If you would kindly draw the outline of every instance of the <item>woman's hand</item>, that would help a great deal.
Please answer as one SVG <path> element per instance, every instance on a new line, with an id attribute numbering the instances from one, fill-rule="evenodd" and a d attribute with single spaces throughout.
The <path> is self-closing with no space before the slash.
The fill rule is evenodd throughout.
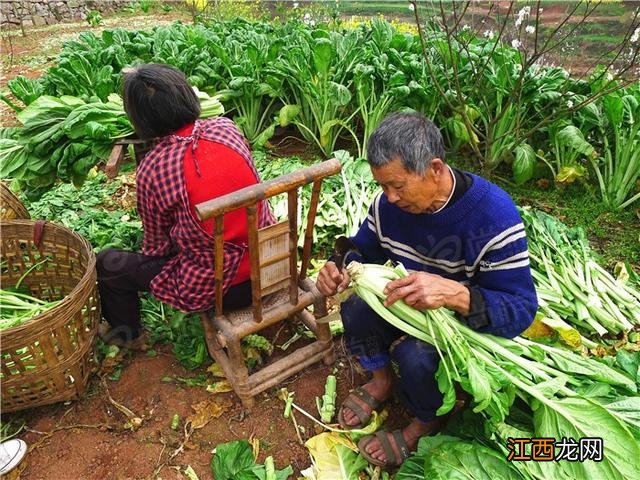
<path id="1" fill-rule="evenodd" d="M 334 262 L 328 261 L 322 268 L 319 273 L 316 285 L 321 293 L 326 296 L 332 296 L 345 290 L 350 281 L 350 277 L 344 268 L 341 273 Z"/>
<path id="2" fill-rule="evenodd" d="M 385 288 L 384 292 L 387 297 L 384 303 L 386 307 L 400 300 L 404 300 L 406 304 L 416 309 L 433 309 L 444 307 L 452 309 L 464 315 L 468 315 L 470 306 L 470 293 L 467 287 L 458 282 L 444 278 L 438 275 L 422 272 L 414 272 L 405 277 L 389 282 Z"/>

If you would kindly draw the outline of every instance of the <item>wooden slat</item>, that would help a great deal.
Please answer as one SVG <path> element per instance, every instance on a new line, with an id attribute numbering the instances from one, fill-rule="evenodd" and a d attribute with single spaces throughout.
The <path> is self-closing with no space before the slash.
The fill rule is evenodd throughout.
<path id="1" fill-rule="evenodd" d="M 339 159 L 331 159 L 265 182 L 247 187 L 217 198 L 201 203 L 195 207 L 199 220 L 205 220 L 227 212 L 252 205 L 258 201 L 276 195 L 339 172 L 341 167 Z"/>
<path id="2" fill-rule="evenodd" d="M 218 215 L 215 219 L 215 299 L 215 316 L 219 317 L 223 315 L 223 292 L 224 270 L 224 248 L 223 225 L 224 219 L 223 215 Z"/>
<path id="3" fill-rule="evenodd" d="M 315 220 L 322 182 L 322 179 L 315 181 L 313 185 L 310 206 L 307 217 L 307 221 L 301 262 L 300 279 L 304 279 L 306 277 L 306 273 L 310 263 L 311 250 Z"/>
<path id="4" fill-rule="evenodd" d="M 265 267 L 261 267 L 260 275 L 261 285 L 261 292 L 260 290 L 261 298 L 268 294 L 264 292 L 270 287 L 275 283 L 285 280 L 289 280 L 290 276 L 288 262 L 288 257 L 287 259 Z"/>
<path id="5" fill-rule="evenodd" d="M 138 145 L 151 143 L 154 141 L 152 140 L 147 140 L 135 138 L 127 138 L 119 140 L 114 144 L 119 145 Z"/>
<path id="6" fill-rule="evenodd" d="M 262 287 L 261 293 L 263 297 L 270 294 L 278 291 L 288 286 L 291 277 L 287 276 L 266 287 Z"/>
<path id="7" fill-rule="evenodd" d="M 260 268 L 272 265 L 282 261 L 283 260 L 288 260 L 290 256 L 289 250 L 283 252 L 276 255 L 273 255 L 267 258 L 262 258 L 261 256 L 260 263 Z"/>
<path id="8" fill-rule="evenodd" d="M 286 220 L 262 229 L 258 233 L 259 244 L 260 288 L 260 295 L 263 297 L 274 291 L 273 285 L 289 278 L 289 259 L 290 253 L 289 222 Z"/>
<path id="9" fill-rule="evenodd" d="M 293 306 L 298 303 L 297 252 L 297 212 L 298 206 L 297 202 L 298 196 L 298 188 L 288 191 L 288 205 L 289 227 L 289 267 L 290 279 L 289 294 L 290 302 Z"/>
<path id="10" fill-rule="evenodd" d="M 276 237 L 286 234 L 288 231 L 288 220 L 285 220 L 274 224 L 267 227 L 261 228 L 258 233 L 259 243 L 262 244 Z"/>
<path id="11" fill-rule="evenodd" d="M 254 313 L 254 320 L 258 323 L 262 321 L 262 305 L 259 250 L 258 225 L 257 206 L 255 204 L 246 208 L 247 214 L 249 251 L 251 271 L 250 273 L 252 286 L 252 302 Z"/>
<path id="12" fill-rule="evenodd" d="M 288 258 L 289 250 L 288 237 L 289 221 L 284 221 L 262 229 L 258 233 L 260 266 L 268 265 L 282 258 Z"/>

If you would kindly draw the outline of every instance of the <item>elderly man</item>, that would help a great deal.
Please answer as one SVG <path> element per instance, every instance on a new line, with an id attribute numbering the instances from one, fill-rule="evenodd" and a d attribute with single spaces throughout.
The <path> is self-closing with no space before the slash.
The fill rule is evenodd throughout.
<path id="1" fill-rule="evenodd" d="M 403 263 L 412 272 L 408 277 L 388 283 L 385 291 L 387 306 L 400 299 L 417 309 L 447 308 L 455 311 L 460 321 L 478 331 L 510 338 L 519 334 L 530 325 L 537 309 L 537 299 L 531 275 L 524 226 L 513 201 L 505 191 L 481 177 L 455 169 L 445 163 L 442 135 L 431 121 L 416 113 L 400 113 L 386 118 L 372 135 L 368 144 L 368 159 L 374 178 L 382 188 L 370 207 L 368 217 L 352 240 L 358 251 L 346 259 L 372 263 L 383 263 L 389 259 Z M 443 424 L 442 418 L 436 418 L 436 411 L 443 401 L 434 377 L 440 360 L 435 348 L 412 337 L 403 338 L 403 333 L 383 320 L 360 298 L 353 296 L 341 306 L 347 348 L 372 375 L 372 380 L 351 393 L 343 403 L 338 418 L 344 428 L 356 428 L 366 424 L 375 410 L 390 397 L 395 385 L 399 399 L 416 417 L 401 431 L 379 433 L 360 448 L 368 461 L 385 466 L 399 465 L 415 448 L 420 437 L 437 431 Z M 350 281 L 347 274 L 330 259 L 319 274 L 317 285 L 322 294 L 333 295 L 345 289 Z M 390 364 L 397 363 L 399 375 L 396 379 Z"/>

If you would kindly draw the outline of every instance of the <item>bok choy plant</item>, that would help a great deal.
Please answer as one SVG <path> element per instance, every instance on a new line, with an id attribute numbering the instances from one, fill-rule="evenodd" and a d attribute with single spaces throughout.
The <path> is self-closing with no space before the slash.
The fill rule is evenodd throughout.
<path id="1" fill-rule="evenodd" d="M 305 140 L 316 145 L 328 157 L 335 149 L 336 143 L 341 132 L 347 130 L 358 146 L 360 152 L 359 139 L 355 132 L 352 120 L 356 113 L 346 108 L 352 100 L 351 85 L 351 72 L 362 53 L 358 32 L 352 31 L 341 35 L 337 33 L 318 29 L 311 32 L 301 30 L 291 33 L 290 39 L 295 39 L 284 52 L 277 67 L 281 73 L 287 86 L 282 95 L 282 100 L 285 105 L 295 105 L 299 107 L 299 113 L 293 121 Z"/>
<path id="2" fill-rule="evenodd" d="M 0 178 L 17 179 L 25 191 L 37 198 L 58 179 L 80 185 L 85 181 L 89 172 L 99 161 L 108 159 L 115 140 L 134 134 L 133 129 L 125 113 L 121 97 L 111 93 L 105 103 L 95 96 L 86 101 L 79 97 L 64 95 L 58 98 L 46 95 L 39 97 L 17 114 L 23 128 L 0 129 Z M 203 118 L 221 115 L 225 111 L 217 96 L 211 96 L 196 89 L 196 93 L 201 104 Z"/>
<path id="3" fill-rule="evenodd" d="M 234 35 L 225 42 L 225 47 L 217 50 L 224 68 L 225 88 L 218 92 L 225 99 L 234 120 L 252 146 L 262 146 L 274 133 L 274 127 L 271 123 L 275 107 L 283 87 L 282 77 L 272 66 L 276 61 L 283 44 L 282 39 L 277 38 L 272 34 L 244 30 L 242 37 Z"/>
<path id="4" fill-rule="evenodd" d="M 590 157 L 591 164 L 596 174 L 603 202 L 612 209 L 623 209 L 640 199 L 640 188 L 638 184 L 640 177 L 640 85 L 626 91 L 616 92 L 603 97 L 602 106 L 608 129 L 600 128 L 603 144 L 603 155 L 599 158 Z"/>
<path id="5" fill-rule="evenodd" d="M 539 4 L 521 6 L 511 1 L 505 10 L 495 14 L 495 29 L 476 33 L 467 24 L 473 1 L 458 2 L 411 2 L 420 38 L 423 58 L 431 81 L 443 106 L 450 114 L 459 116 L 454 133 L 462 134 L 462 127 L 467 130 L 465 138 L 482 166 L 492 170 L 505 162 L 511 164 L 516 182 L 522 183 L 532 177 L 537 159 L 533 152 L 533 143 L 540 131 L 552 123 L 571 118 L 575 112 L 633 81 L 640 57 L 638 44 L 631 41 L 633 33 L 637 29 L 640 12 L 634 9 L 626 19 L 624 39 L 610 50 L 611 55 L 596 61 L 607 63 L 597 70 L 593 64 L 596 79 L 612 78 L 603 89 L 592 88 L 593 83 L 571 76 L 564 69 L 541 67 L 549 54 L 562 55 L 567 41 L 587 28 L 593 16 L 598 15 L 599 2 L 573 2 L 559 21 L 542 33 L 543 14 Z M 524 143 L 530 146 L 516 155 L 515 149 Z M 580 101 L 571 100 L 576 93 L 583 95 Z"/>
<path id="6" fill-rule="evenodd" d="M 406 62 L 394 47 L 401 45 L 405 37 L 396 32 L 390 24 L 380 19 L 372 19 L 371 24 L 371 39 L 366 41 L 362 50 L 363 57 L 353 70 L 354 86 L 356 93 L 355 100 L 363 128 L 362 141 L 359 145 L 358 157 L 366 159 L 366 147 L 369 138 L 382 120 L 392 111 L 402 104 L 411 92 L 407 75 L 401 70 Z"/>

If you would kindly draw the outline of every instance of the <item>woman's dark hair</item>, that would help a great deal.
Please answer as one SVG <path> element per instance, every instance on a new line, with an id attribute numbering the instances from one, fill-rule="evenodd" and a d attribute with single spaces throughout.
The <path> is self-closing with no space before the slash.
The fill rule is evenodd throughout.
<path id="1" fill-rule="evenodd" d="M 428 169 L 431 162 L 434 158 L 439 158 L 444 161 L 445 154 L 442 135 L 434 123 L 421 114 L 414 112 L 410 113 L 396 113 L 385 118 L 371 135 L 367 145 L 367 159 L 372 167 L 381 167 L 398 158 L 407 171 L 422 174 Z"/>
<path id="2" fill-rule="evenodd" d="M 171 66 L 163 64 L 145 64 L 123 70 L 124 80 L 123 96 L 124 108 L 139 138 L 144 139 L 150 139 L 167 135 L 193 122 L 199 117 L 201 110 L 196 94 L 181 71 Z"/>

